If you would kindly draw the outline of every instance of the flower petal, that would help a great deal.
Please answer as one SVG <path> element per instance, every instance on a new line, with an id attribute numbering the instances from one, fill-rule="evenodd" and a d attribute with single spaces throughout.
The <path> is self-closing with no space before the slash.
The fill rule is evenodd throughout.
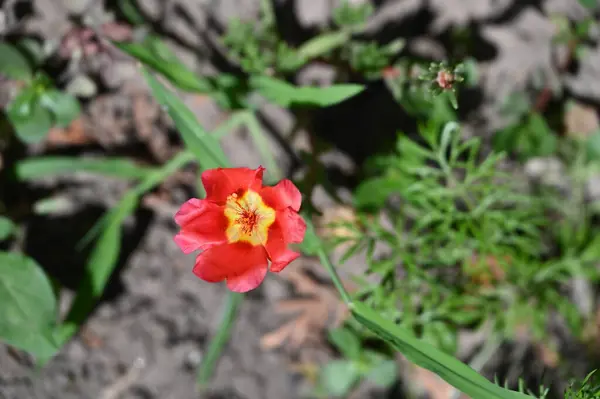
<path id="1" fill-rule="evenodd" d="M 285 241 L 291 243 L 299 243 L 303 241 L 307 227 L 306 223 L 301 216 L 290 208 L 277 212 L 277 218 L 279 221 L 281 228 L 283 232 L 283 236 Z"/>
<path id="2" fill-rule="evenodd" d="M 230 278 L 238 281 L 237 285 L 242 284 L 237 280 L 248 279 L 248 285 L 252 285 L 257 280 L 256 275 L 251 273 L 253 269 L 267 268 L 267 258 L 265 250 L 262 246 L 253 246 L 247 243 L 239 242 L 232 244 L 224 244 L 212 247 L 201 253 L 197 257 L 193 272 L 197 277 L 209 282 L 217 282 Z"/>
<path id="3" fill-rule="evenodd" d="M 203 172 L 201 176 L 202 182 L 207 194 L 206 199 L 212 201 L 222 204 L 227 200 L 227 196 L 233 193 L 250 189 L 257 192 L 261 189 L 264 168 L 260 166 L 256 169 L 252 169 L 244 167 L 238 168 L 222 168 L 210 169 Z"/>
<path id="4" fill-rule="evenodd" d="M 181 231 L 176 235 L 174 239 L 176 243 L 184 253 L 188 254 L 199 249 L 206 249 L 211 246 L 224 243 L 227 239 L 225 232 L 228 225 L 228 221 L 224 214 L 224 208 L 210 201 L 193 198 L 184 203 L 174 217 L 177 224 L 181 226 Z"/>
<path id="5" fill-rule="evenodd" d="M 271 264 L 270 268 L 271 272 L 280 272 L 290 263 L 299 257 L 300 253 L 296 252 L 286 249 L 286 251 L 280 254 L 279 258 L 275 259 Z"/>
<path id="6" fill-rule="evenodd" d="M 244 273 L 236 276 L 227 278 L 227 286 L 230 290 L 235 292 L 244 293 L 254 289 L 258 287 L 263 281 L 267 273 L 268 268 L 268 264 L 265 260 L 265 264 L 258 267 L 251 268 Z"/>
<path id="7" fill-rule="evenodd" d="M 277 185 L 270 187 L 263 187 L 261 194 L 264 201 L 274 208 L 278 210 L 284 209 L 290 206 L 296 213 L 300 209 L 302 198 L 301 194 L 297 187 L 288 178 L 280 181 Z"/>
<path id="8" fill-rule="evenodd" d="M 268 240 L 265 246 L 268 256 L 271 261 L 270 271 L 275 272 L 280 272 L 292 261 L 299 257 L 299 253 L 292 251 L 287 248 L 288 243 L 285 238 L 285 232 L 280 223 L 280 221 L 276 221 L 269 230 Z"/>

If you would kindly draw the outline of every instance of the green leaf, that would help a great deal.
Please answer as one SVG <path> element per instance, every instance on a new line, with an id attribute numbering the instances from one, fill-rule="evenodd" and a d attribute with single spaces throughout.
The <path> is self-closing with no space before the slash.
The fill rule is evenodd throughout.
<path id="1" fill-rule="evenodd" d="M 50 111 L 51 111 L 54 117 L 54 123 L 60 127 L 67 127 L 73 120 L 79 116 L 81 110 L 79 102 L 75 97 L 68 93 L 66 93 L 56 90 L 50 90 L 41 94 L 39 100 L 41 105 Z"/>
<path id="2" fill-rule="evenodd" d="M 84 279 L 77 292 L 76 297 L 66 318 L 58 333 L 59 343 L 64 344 L 73 335 L 84 321 L 98 299 L 102 295 L 105 286 L 117 263 L 121 248 L 122 226 L 128 216 L 134 212 L 138 202 L 138 196 L 128 194 L 123 198 L 118 206 L 110 211 L 105 217 L 105 227 L 86 264 Z"/>
<path id="3" fill-rule="evenodd" d="M 145 44 L 124 42 L 114 42 L 114 45 L 130 55 L 164 76 L 172 83 L 183 90 L 204 93 L 210 93 L 213 89 L 211 83 L 207 80 L 200 77 L 196 74 L 189 70 L 187 66 L 177 59 L 175 55 L 162 45 L 156 42 L 162 43 L 157 39 L 149 38 Z"/>
<path id="4" fill-rule="evenodd" d="M 32 70 L 25 56 L 15 47 L 5 42 L 0 42 L 0 73 L 5 75 L 12 79 L 23 80 L 30 80 L 32 77 Z"/>
<path id="5" fill-rule="evenodd" d="M 550 127 L 543 116 L 537 113 L 533 113 L 530 117 L 528 125 L 529 135 L 531 136 L 530 149 L 529 153 L 533 156 L 543 156 L 552 155 L 556 150 L 558 142 L 555 134 Z"/>
<path id="6" fill-rule="evenodd" d="M 450 328 L 447 323 L 439 321 L 434 321 L 425 324 L 423 328 L 423 339 L 437 346 L 445 352 L 449 354 L 455 354 L 457 347 L 457 338 L 455 333 Z"/>
<path id="7" fill-rule="evenodd" d="M 41 65 L 47 57 L 46 48 L 44 48 L 43 43 L 36 39 L 25 37 L 16 42 L 16 48 L 24 53 L 25 56 L 31 61 L 31 65 L 32 69 Z"/>
<path id="8" fill-rule="evenodd" d="M 403 158 L 408 157 L 416 162 L 419 161 L 423 162 L 426 158 L 435 159 L 434 154 L 430 151 L 409 138 L 405 136 L 401 136 L 398 140 L 397 145 L 397 149 L 401 154 Z"/>
<path id="9" fill-rule="evenodd" d="M 35 143 L 40 141 L 45 137 L 52 126 L 52 117 L 50 112 L 39 103 L 29 90 L 23 90 L 11 103 L 8 107 L 7 114 L 8 118 L 12 125 L 18 138 L 23 142 L 27 144 Z"/>
<path id="10" fill-rule="evenodd" d="M 250 78 L 250 87 L 257 91 L 269 100 L 285 108 L 301 106 L 325 107 L 339 103 L 363 91 L 365 87 L 361 85 L 351 84 L 343 84 L 320 88 L 307 86 L 298 87 L 278 79 L 266 76 L 254 76 Z"/>
<path id="11" fill-rule="evenodd" d="M 397 380 L 398 376 L 397 363 L 393 360 L 386 360 L 374 366 L 366 376 L 367 379 L 375 384 L 380 387 L 384 388 L 389 387 Z"/>
<path id="12" fill-rule="evenodd" d="M 358 321 L 394 346 L 397 350 L 406 356 L 410 361 L 419 366 L 435 373 L 447 382 L 470 397 L 481 399 L 526 399 L 530 397 L 517 392 L 502 388 L 491 382 L 467 365 L 450 355 L 418 339 L 410 332 L 399 327 L 391 321 L 384 318 L 362 303 L 351 303 L 350 309 Z"/>
<path id="13" fill-rule="evenodd" d="M 587 155 L 589 160 L 600 160 L 600 129 L 589 136 L 586 143 Z"/>
<path id="14" fill-rule="evenodd" d="M 384 176 L 370 179 L 363 181 L 357 188 L 354 194 L 354 202 L 356 206 L 360 208 L 365 207 L 375 207 L 379 208 L 383 206 L 388 198 L 393 194 L 401 191 L 403 187 L 407 185 L 408 179 L 404 177 L 397 176 L 393 177 L 389 176 Z"/>
<path id="15" fill-rule="evenodd" d="M 40 358 L 48 358 L 54 355 L 59 348 L 53 337 L 53 329 L 57 315 L 57 305 L 52 286 L 40 266 L 33 260 L 21 254 L 4 252 L 0 252 L 0 302 L 2 306 L 2 316 L 0 320 L 0 339 L 13 346 L 26 351 Z"/>
<path id="16" fill-rule="evenodd" d="M 299 250 L 306 255 L 311 256 L 317 255 L 321 249 L 322 244 L 318 236 L 317 236 L 309 214 L 306 212 L 302 212 L 302 217 L 305 221 L 307 226 L 305 234 L 304 239 L 298 246 Z"/>
<path id="17" fill-rule="evenodd" d="M 274 152 L 273 152 L 268 139 L 260 125 L 255 114 L 251 112 L 246 112 L 244 115 L 244 119 L 246 127 L 252 138 L 267 169 L 266 174 L 267 174 L 266 179 L 275 183 L 283 178 L 284 176 L 277 162 Z"/>
<path id="18" fill-rule="evenodd" d="M 7 239 L 13 234 L 15 233 L 16 227 L 13 221 L 8 218 L 4 216 L 0 216 L 0 241 L 6 240 Z"/>
<path id="19" fill-rule="evenodd" d="M 176 126 L 186 146 L 196 157 L 201 166 L 206 169 L 220 167 L 230 164 L 219 143 L 218 139 L 206 132 L 199 123 L 194 115 L 184 103 L 179 98 L 166 88 L 143 67 L 142 71 L 154 95 L 159 103 L 166 109 Z"/>
<path id="20" fill-rule="evenodd" d="M 334 396 L 343 396 L 347 394 L 359 377 L 358 369 L 355 363 L 351 361 L 335 360 L 326 364 L 323 369 L 321 375 L 321 381 L 328 393 Z"/>
<path id="21" fill-rule="evenodd" d="M 581 253 L 581 261 L 595 262 L 600 259 L 600 235 L 596 234 L 595 236 L 587 246 L 585 250 Z"/>
<path id="22" fill-rule="evenodd" d="M 597 0 L 579 0 L 579 3 L 584 7 L 590 9 L 595 9 L 597 6 Z"/>
<path id="23" fill-rule="evenodd" d="M 352 360 L 356 360 L 359 356 L 361 347 L 360 341 L 356 335 L 346 328 L 341 327 L 329 331 L 329 338 L 345 357 Z"/>
<path id="24" fill-rule="evenodd" d="M 101 174 L 107 176 L 129 179 L 135 179 L 142 178 L 153 172 L 154 168 L 146 168 L 137 165 L 129 159 L 121 158 L 101 158 L 97 159 L 68 157 L 64 156 L 43 156 L 45 157 L 30 158 L 19 161 L 15 165 L 15 174 L 18 179 L 23 180 L 31 180 L 43 177 L 74 173 L 76 171 L 83 171 Z"/>
<path id="25" fill-rule="evenodd" d="M 145 23 L 145 18 L 140 12 L 138 8 L 139 7 L 136 0 L 118 0 L 117 4 L 119 9 L 130 23 L 133 25 L 141 25 Z"/>
<path id="26" fill-rule="evenodd" d="M 193 159 L 191 153 L 185 151 L 180 153 L 158 170 L 154 171 L 146 176 L 138 185 L 124 196 L 118 205 L 106 214 L 86 235 L 82 240 L 85 244 L 98 235 L 99 231 L 102 231 L 98 240 L 86 265 L 86 271 L 85 278 L 78 290 L 74 301 L 64 323 L 59 330 L 58 336 L 59 342 L 64 343 L 73 335 L 84 321 L 98 299 L 102 295 L 105 286 L 116 265 L 121 247 L 122 225 L 127 217 L 133 213 L 139 201 L 140 196 L 150 190 Z"/>
<path id="27" fill-rule="evenodd" d="M 458 108 L 458 102 L 456 94 L 457 93 L 453 90 L 449 90 L 446 92 L 449 101 L 453 108 L 453 109 L 457 110 Z"/>
<path id="28" fill-rule="evenodd" d="M 297 51 L 298 55 L 303 59 L 308 60 L 325 54 L 343 45 L 349 40 L 350 36 L 349 32 L 343 30 L 341 31 L 322 34 L 310 40 L 301 46 Z"/>

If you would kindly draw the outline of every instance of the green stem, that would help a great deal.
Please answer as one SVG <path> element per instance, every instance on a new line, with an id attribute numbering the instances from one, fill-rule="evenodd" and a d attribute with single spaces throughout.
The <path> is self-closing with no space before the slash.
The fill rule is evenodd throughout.
<path id="1" fill-rule="evenodd" d="M 274 156 L 264 132 L 260 126 L 255 114 L 250 111 L 244 112 L 246 126 L 256 145 L 260 154 L 266 165 L 270 181 L 280 181 L 283 177 L 283 173 L 277 164 Z"/>
<path id="2" fill-rule="evenodd" d="M 332 280 L 334 285 L 339 292 L 344 302 L 350 307 L 352 306 L 352 301 L 351 297 L 345 288 L 338 274 L 326 253 L 323 248 L 319 248 L 317 254 L 321 262 L 329 274 Z"/>
<path id="3" fill-rule="evenodd" d="M 223 350 L 230 337 L 231 331 L 241 303 L 244 297 L 243 294 L 229 291 L 222 321 L 216 334 L 213 338 L 210 343 L 198 372 L 197 381 L 201 391 L 205 390 L 212 375 Z"/>

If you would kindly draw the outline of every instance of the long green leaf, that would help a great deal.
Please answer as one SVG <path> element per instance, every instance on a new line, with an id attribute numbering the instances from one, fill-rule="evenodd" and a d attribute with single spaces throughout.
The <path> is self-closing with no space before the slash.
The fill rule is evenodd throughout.
<path id="1" fill-rule="evenodd" d="M 308 251 L 312 255 L 318 255 L 321 262 L 329 274 L 336 288 L 356 319 L 362 324 L 390 343 L 400 352 L 416 365 L 429 370 L 435 373 L 457 389 L 473 398 L 480 399 L 527 399 L 527 395 L 505 389 L 489 381 L 470 367 L 452 356 L 423 341 L 418 339 L 411 333 L 401 328 L 394 323 L 386 319 L 362 303 L 354 303 L 344 287 L 338 274 L 330 260 L 322 243 L 315 234 L 314 229 L 309 217 L 304 216 L 307 226 L 305 238 L 302 248 L 303 252 Z"/>
<path id="2" fill-rule="evenodd" d="M 276 182 L 284 178 L 283 173 L 277 163 L 274 153 L 271 148 L 264 132 L 259 123 L 255 114 L 249 111 L 248 111 L 245 118 L 246 126 L 251 136 L 257 147 L 261 157 L 267 168 L 267 181 L 272 182 Z"/>
<path id="3" fill-rule="evenodd" d="M 365 87 L 361 85 L 353 84 L 340 84 L 327 87 L 295 86 L 281 80 L 267 76 L 253 76 L 250 80 L 250 87 L 257 91 L 271 101 L 285 108 L 300 106 L 324 107 L 339 103 L 363 91 Z"/>
<path id="4" fill-rule="evenodd" d="M 0 43 L 0 73 L 14 79 L 29 80 L 32 76 L 32 70 L 26 58 L 16 47 L 4 42 L 5 43 Z"/>
<path id="5" fill-rule="evenodd" d="M 361 303 L 353 303 L 348 306 L 357 320 L 390 343 L 416 365 L 432 371 L 456 388 L 470 397 L 480 399 L 526 399 L 531 397 L 520 393 L 503 388 L 491 382 L 471 368 L 457 359 L 418 339 L 409 332 L 401 328 Z"/>
<path id="6" fill-rule="evenodd" d="M 176 86 L 184 90 L 206 93 L 211 92 L 213 88 L 209 81 L 200 77 L 189 69 L 171 53 L 165 53 L 164 47 L 160 46 L 161 53 L 159 53 L 155 47 L 158 43 L 154 42 L 154 48 L 152 45 L 153 41 L 147 41 L 146 44 L 125 42 L 114 42 L 113 44 L 120 49 L 163 75 Z"/>
<path id="7" fill-rule="evenodd" d="M 206 389 L 215 368 L 222 352 L 229 338 L 237 315 L 244 296 L 235 292 L 228 292 L 227 301 L 223 310 L 222 319 L 217 332 L 210 342 L 204 358 L 197 374 L 197 381 L 201 390 Z"/>
<path id="8" fill-rule="evenodd" d="M 39 265 L 33 260 L 22 254 L 5 252 L 0 252 L 0 301 L 2 308 L 2 315 L 0 319 L 0 339 L 9 344 L 29 352 L 38 358 L 49 358 L 57 352 L 59 347 L 53 338 L 53 329 L 56 321 L 57 313 L 56 299 L 51 285 L 47 277 Z"/>
<path id="9" fill-rule="evenodd" d="M 125 220 L 135 209 L 137 205 L 137 196 L 126 195 L 117 207 L 110 211 L 108 218 L 108 223 L 95 246 L 86 264 L 84 280 L 78 290 L 76 297 L 64 322 L 60 327 L 57 338 L 61 344 L 66 343 L 84 321 L 102 294 L 105 286 L 117 263 L 120 252 L 122 233 L 122 225 Z"/>
<path id="10" fill-rule="evenodd" d="M 80 158 L 61 156 L 46 156 L 42 157 L 32 158 L 22 160 L 16 163 L 14 171 L 16 176 L 19 180 L 28 180 L 37 179 L 43 177 L 74 173 L 76 171 L 83 171 L 101 174 L 107 176 L 129 179 L 136 179 L 145 177 L 154 172 L 154 168 L 148 168 L 139 166 L 130 160 L 123 158 L 104 158 L 98 159 Z"/>
<path id="11" fill-rule="evenodd" d="M 320 35 L 310 40 L 298 48 L 298 55 L 307 60 L 323 55 L 345 44 L 350 39 L 350 33 L 343 30 L 341 31 L 333 32 Z"/>
<path id="12" fill-rule="evenodd" d="M 184 103 L 177 96 L 167 89 L 150 73 L 145 68 L 141 68 L 145 77 L 154 95 L 159 103 L 166 109 L 176 126 L 187 148 L 197 157 L 198 161 L 203 168 L 215 168 L 230 164 L 222 149 L 217 138 L 207 133 L 201 126 L 194 115 Z"/>
<path id="13" fill-rule="evenodd" d="M 102 233 L 91 254 L 86 265 L 86 271 L 84 280 L 78 290 L 76 297 L 66 318 L 57 335 L 58 340 L 62 345 L 75 333 L 93 308 L 96 302 L 100 297 L 117 263 L 121 248 L 122 226 L 127 217 L 134 212 L 138 204 L 140 196 L 158 184 L 171 174 L 193 159 L 189 152 L 182 152 L 171 160 L 160 169 L 150 174 L 133 189 L 126 194 L 117 206 L 110 211 L 93 227 L 84 240 L 94 236 L 102 229 Z"/>

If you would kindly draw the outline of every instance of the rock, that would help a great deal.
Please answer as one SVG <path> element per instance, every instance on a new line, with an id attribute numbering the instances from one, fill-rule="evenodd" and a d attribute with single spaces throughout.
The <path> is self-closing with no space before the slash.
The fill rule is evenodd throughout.
<path id="1" fill-rule="evenodd" d="M 585 139 L 598 130 L 600 126 L 600 118 L 599 118 L 595 107 L 588 106 L 578 102 L 574 101 L 568 104 L 564 119 L 566 134 L 571 137 Z"/>
<path id="2" fill-rule="evenodd" d="M 578 71 L 576 75 L 567 76 L 564 80 L 568 89 L 578 96 L 583 97 L 598 102 L 600 101 L 600 81 L 598 78 L 600 75 L 600 46 L 588 49 L 580 61 Z"/>
<path id="3" fill-rule="evenodd" d="M 310 64 L 299 71 L 297 75 L 296 81 L 298 85 L 303 86 L 307 85 L 314 86 L 324 87 L 332 85 L 334 82 L 336 71 L 334 67 L 326 64 Z"/>
<path id="4" fill-rule="evenodd" d="M 586 183 L 586 196 L 588 201 L 593 202 L 600 201 L 600 175 L 595 175 L 589 179 Z"/>
<path id="5" fill-rule="evenodd" d="M 69 13 L 73 15 L 78 15 L 84 12 L 91 4 L 90 0 L 63 0 L 63 5 L 67 11 Z"/>
<path id="6" fill-rule="evenodd" d="M 77 75 L 68 83 L 65 89 L 67 93 L 83 98 L 89 98 L 94 96 L 97 92 L 97 85 L 91 78 L 86 75 Z"/>
<path id="7" fill-rule="evenodd" d="M 527 161 L 524 168 L 525 174 L 531 179 L 545 185 L 557 188 L 561 190 L 567 190 L 569 186 L 568 178 L 567 177 L 565 167 L 559 159 L 555 157 L 536 157 Z"/>
<path id="8" fill-rule="evenodd" d="M 512 22 L 505 25 L 494 25 L 484 26 L 481 32 L 484 39 L 491 41 L 497 48 L 499 53 L 496 59 L 482 64 L 481 77 L 487 95 L 496 102 L 498 106 L 513 92 L 522 90 L 530 84 L 536 75 L 552 86 L 558 86 L 558 79 L 553 60 L 552 41 L 555 31 L 554 25 L 543 15 L 533 8 L 528 8 L 517 16 Z"/>
<path id="9" fill-rule="evenodd" d="M 452 27 L 463 27 L 475 21 L 480 21 L 497 16 L 506 11 L 509 7 L 513 5 L 513 0 L 431 0 L 430 5 L 436 15 L 432 27 L 432 31 L 436 33 L 440 33 Z"/>
<path id="10" fill-rule="evenodd" d="M 300 23 L 303 27 L 322 27 L 326 26 L 331 16 L 331 8 L 328 0 L 298 0 L 293 2 L 287 2 L 294 4 L 294 11 Z"/>
<path id="11" fill-rule="evenodd" d="M 137 3 L 140 10 L 145 16 L 155 21 L 160 19 L 163 14 L 164 7 L 167 1 L 155 0 L 137 0 Z"/>
<path id="12" fill-rule="evenodd" d="M 387 25 L 395 23 L 409 16 L 418 12 L 422 8 L 424 1 L 422 0 L 404 0 L 402 1 L 393 1 L 385 2 L 382 6 L 378 8 L 368 22 L 364 30 L 366 34 L 374 34 L 382 30 Z"/>
<path id="13" fill-rule="evenodd" d="M 558 15 L 565 16 L 570 19 L 577 20 L 581 20 L 590 15 L 588 10 L 583 6 L 579 0 L 547 0 L 543 2 L 542 8 L 544 12 L 548 15 L 556 14 Z"/>

